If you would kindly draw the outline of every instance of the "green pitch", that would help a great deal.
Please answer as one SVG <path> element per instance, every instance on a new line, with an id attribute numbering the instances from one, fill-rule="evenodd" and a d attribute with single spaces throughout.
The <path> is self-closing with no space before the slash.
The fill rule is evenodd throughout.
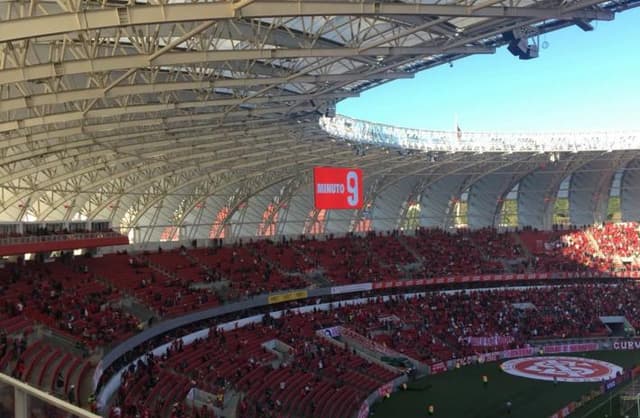
<path id="1" fill-rule="evenodd" d="M 451 418 L 498 418 L 502 417 L 527 418 L 546 418 L 571 401 L 579 398 L 598 385 L 594 383 L 556 383 L 536 380 L 508 375 L 499 369 L 500 362 L 486 364 L 467 367 L 438 375 L 426 377 L 409 385 L 409 390 L 396 392 L 388 399 L 377 403 L 372 409 L 374 418 L 420 418 L 427 417 L 427 406 L 432 403 L 435 407 L 434 417 Z M 578 356 L 609 361 L 626 369 L 640 362 L 640 351 L 619 351 L 615 352 L 596 352 L 565 355 Z M 487 387 L 483 387 L 482 378 L 485 374 L 490 378 Z M 507 414 L 506 404 L 509 400 L 512 404 L 511 416 Z"/>

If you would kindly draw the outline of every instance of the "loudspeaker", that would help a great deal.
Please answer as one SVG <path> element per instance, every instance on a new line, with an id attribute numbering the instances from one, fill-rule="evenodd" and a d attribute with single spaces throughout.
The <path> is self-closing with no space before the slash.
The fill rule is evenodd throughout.
<path id="1" fill-rule="evenodd" d="M 539 57 L 539 47 L 535 44 L 528 44 L 526 39 L 525 39 L 511 41 L 507 48 L 512 54 L 522 60 L 527 60 Z"/>
<path id="2" fill-rule="evenodd" d="M 519 47 L 517 41 L 512 41 L 508 44 L 507 48 L 511 54 L 515 56 L 519 56 L 522 52 Z"/>
<path id="3" fill-rule="evenodd" d="M 529 44 L 525 31 L 517 31 L 515 30 L 511 32 L 506 32 L 502 34 L 504 40 L 509 42 L 507 48 L 511 54 L 522 60 L 527 60 L 537 58 L 539 54 L 539 49 L 537 44 Z"/>
<path id="4" fill-rule="evenodd" d="M 527 60 L 531 59 L 536 58 L 539 56 L 539 50 L 538 46 L 534 44 L 530 44 L 527 48 L 526 52 L 525 52 L 519 56 L 520 61 L 521 60 Z"/>

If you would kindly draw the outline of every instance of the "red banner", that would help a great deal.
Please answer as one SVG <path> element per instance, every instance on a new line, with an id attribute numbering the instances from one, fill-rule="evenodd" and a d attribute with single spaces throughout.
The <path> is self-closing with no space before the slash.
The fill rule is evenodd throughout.
<path id="1" fill-rule="evenodd" d="M 393 385 L 392 382 L 389 382 L 385 384 L 377 389 L 378 393 L 379 396 L 383 397 L 387 395 L 387 394 L 391 394 L 393 389 Z"/>
<path id="2" fill-rule="evenodd" d="M 316 209 L 360 209 L 363 205 L 363 177 L 362 170 L 355 168 L 321 167 L 314 167 L 314 200 Z"/>
<path id="3" fill-rule="evenodd" d="M 443 362 L 438 362 L 440 363 L 436 363 L 430 366 L 430 372 L 431 374 L 435 374 L 442 373 L 447 371 L 447 367 L 445 363 Z"/>
<path id="4" fill-rule="evenodd" d="M 476 347 L 490 347 L 505 346 L 513 342 L 514 338 L 513 336 L 476 336 L 472 337 L 467 337 L 466 340 L 471 346 Z"/>
<path id="5" fill-rule="evenodd" d="M 526 348 L 522 348 L 507 350 L 505 350 L 501 352 L 501 358 L 505 359 L 529 356 L 535 354 L 535 349 L 531 347 L 524 347 Z"/>
<path id="6" fill-rule="evenodd" d="M 368 418 L 370 409 L 369 405 L 365 400 L 361 406 L 358 412 L 357 418 Z"/>
<path id="7" fill-rule="evenodd" d="M 569 344 L 565 344 L 549 345 L 543 346 L 544 353 L 546 354 L 569 353 L 578 352 L 595 351 L 599 349 L 599 343 L 577 343 L 573 344 L 571 343 Z"/>

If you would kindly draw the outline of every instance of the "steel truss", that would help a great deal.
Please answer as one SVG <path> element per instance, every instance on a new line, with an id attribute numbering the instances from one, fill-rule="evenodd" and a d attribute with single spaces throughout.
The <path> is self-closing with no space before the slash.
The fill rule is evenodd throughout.
<path id="1" fill-rule="evenodd" d="M 309 169 L 315 165 L 359 165 L 365 169 L 375 193 L 366 198 L 372 206 L 387 191 L 411 181 L 406 193 L 426 199 L 430 187 L 450 175 L 465 176 L 465 188 L 488 174 L 512 170 L 536 171 L 527 161 L 536 157 L 457 154 L 443 155 L 436 161 L 425 160 L 424 154 L 394 155 L 376 146 L 364 153 L 351 144 L 336 141 L 318 127 L 319 116 L 333 114 L 337 102 L 388 81 L 410 77 L 417 71 L 475 54 L 490 54 L 503 45 L 502 32 L 529 25 L 541 33 L 592 20 L 612 20 L 616 13 L 634 6 L 638 2 L 589 0 L 556 2 L 529 0 L 425 4 L 421 2 L 319 1 L 197 1 L 181 3 L 172 1 L 50 0 L 12 1 L 0 1 L 0 220 L 41 219 L 106 218 L 126 228 L 166 223 L 181 227 L 192 218 L 205 225 L 228 200 L 234 202 L 229 218 L 243 201 L 263 205 L 270 199 L 256 194 L 273 188 L 287 191 L 279 204 L 292 214 L 291 205 L 308 206 L 308 195 L 300 192 L 310 183 Z M 603 165 L 611 172 L 636 158 L 628 156 Z M 380 211 L 385 218 L 399 217 L 400 202 Z M 346 225 L 354 224 L 363 213 L 350 214 Z M 188 237 L 203 236 L 192 226 Z M 602 183 L 597 190 L 603 194 L 608 186 Z"/>

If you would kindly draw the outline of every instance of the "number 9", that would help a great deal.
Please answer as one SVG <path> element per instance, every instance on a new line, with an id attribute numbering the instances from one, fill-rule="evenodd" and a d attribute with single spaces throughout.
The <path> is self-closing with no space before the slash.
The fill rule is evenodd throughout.
<path id="1" fill-rule="evenodd" d="M 346 177 L 346 188 L 349 195 L 347 197 L 347 202 L 349 206 L 357 206 L 359 202 L 358 177 L 357 173 L 354 171 L 348 171 Z"/>

